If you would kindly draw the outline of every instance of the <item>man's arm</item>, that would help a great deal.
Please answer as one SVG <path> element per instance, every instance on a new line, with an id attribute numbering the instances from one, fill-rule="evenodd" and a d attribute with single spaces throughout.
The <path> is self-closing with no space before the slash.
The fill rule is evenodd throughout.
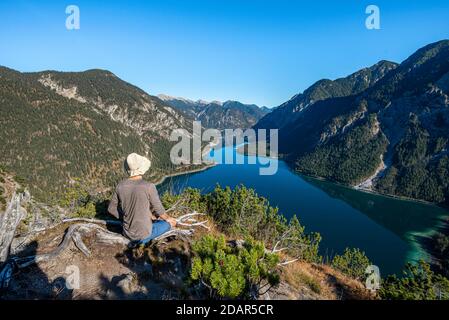
<path id="1" fill-rule="evenodd" d="M 162 204 L 157 190 L 155 186 L 151 184 L 149 192 L 150 201 L 151 205 L 152 213 L 156 217 L 166 221 L 173 227 L 177 226 L 176 225 L 176 220 L 166 214 L 165 209 Z"/>
<path id="2" fill-rule="evenodd" d="M 108 212 L 113 216 L 118 219 L 120 219 L 119 205 L 118 196 L 116 191 L 114 191 L 113 195 L 108 207 Z"/>

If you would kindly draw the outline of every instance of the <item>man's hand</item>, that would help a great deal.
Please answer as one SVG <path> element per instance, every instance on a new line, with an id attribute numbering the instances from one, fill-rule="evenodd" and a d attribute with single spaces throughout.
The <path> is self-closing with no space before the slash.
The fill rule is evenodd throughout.
<path id="1" fill-rule="evenodd" d="M 164 220 L 166 221 L 170 224 L 173 229 L 177 224 L 177 223 L 176 219 L 175 219 L 171 217 L 167 216 L 168 217 Z"/>
<path id="2" fill-rule="evenodd" d="M 163 221 L 164 220 L 170 224 L 173 229 L 176 225 L 177 224 L 176 219 L 175 219 L 171 217 L 166 214 L 162 214 L 164 215 L 160 215 L 160 217 Z"/>

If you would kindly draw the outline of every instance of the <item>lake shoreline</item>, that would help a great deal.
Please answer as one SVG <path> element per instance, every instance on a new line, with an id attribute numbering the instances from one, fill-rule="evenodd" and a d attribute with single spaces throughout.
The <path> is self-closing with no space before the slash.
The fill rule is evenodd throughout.
<path id="1" fill-rule="evenodd" d="M 449 235 L 449 214 L 440 216 L 441 220 L 431 229 L 421 232 L 411 234 L 411 237 L 415 239 L 417 252 L 420 251 L 428 257 L 421 256 L 420 259 L 423 259 L 432 265 L 439 262 L 440 258 L 433 250 L 432 245 L 433 247 L 434 237 L 439 233 Z M 393 195 L 385 194 L 364 188 L 358 188 L 349 185 L 328 180 L 322 177 L 315 177 L 296 172 L 292 170 L 295 173 L 307 180 L 307 179 L 330 183 L 352 190 L 380 197 L 388 198 L 390 199 L 425 205 L 448 210 L 448 207 L 423 200 L 399 196 Z M 418 261 L 413 259 L 411 260 Z"/>
<path id="2" fill-rule="evenodd" d="M 436 227 L 425 232 L 417 233 L 410 235 L 415 239 L 417 244 L 423 252 L 427 255 L 427 260 L 425 257 L 424 260 L 426 261 L 432 266 L 436 268 L 441 268 L 440 264 L 445 257 L 435 251 L 435 247 L 436 243 L 435 237 L 440 233 L 444 235 L 449 235 L 449 218 L 446 217 L 437 223 Z"/>
<path id="3" fill-rule="evenodd" d="M 179 177 L 173 179 L 173 190 L 180 190 L 189 187 L 201 189 L 209 188 L 211 183 L 216 181 L 224 186 L 232 186 L 243 183 L 257 191 L 261 195 L 283 207 L 281 214 L 288 217 L 290 213 L 295 214 L 301 208 L 304 221 L 311 230 L 318 230 L 326 235 L 327 243 L 323 244 L 326 251 L 343 252 L 344 248 L 349 246 L 363 248 L 372 260 L 377 262 L 389 274 L 401 274 L 404 264 L 409 261 L 414 262 L 421 257 L 430 262 L 434 258 L 429 256 L 430 251 L 423 241 L 431 237 L 441 228 L 441 224 L 435 225 L 434 218 L 449 217 L 448 212 L 432 203 L 423 201 L 382 194 L 354 187 L 319 177 L 312 177 L 296 171 L 283 159 L 279 159 L 281 168 L 280 177 L 274 177 L 275 185 L 280 186 L 284 183 L 292 183 L 292 192 L 301 192 L 310 196 L 298 196 L 301 200 L 302 204 L 297 200 L 285 198 L 280 190 L 271 190 L 269 186 L 271 180 L 262 180 L 256 169 L 246 159 L 243 166 L 218 166 L 211 172 L 206 172 L 210 166 L 173 174 Z M 345 225 L 340 228 L 329 227 L 329 223 L 338 222 L 341 218 L 346 219 L 350 218 L 355 224 L 354 231 Z M 397 253 L 390 260 L 386 259 L 384 253 L 380 254 L 378 250 L 378 242 L 385 246 L 395 246 L 389 251 Z M 359 228 L 367 228 L 367 236 L 377 241 L 360 239 Z M 415 223 L 405 222 L 395 216 L 402 217 L 406 220 L 410 217 L 408 212 L 419 222 Z M 237 154 L 241 154 L 238 149 L 228 147 L 228 151 Z M 388 217 L 382 217 L 388 212 L 389 208 L 395 208 Z M 189 176 L 192 171 L 204 171 L 196 174 Z M 341 217 L 336 219 L 335 212 L 340 213 Z M 427 214 L 420 221 L 422 212 Z M 165 180 L 166 184 L 170 184 L 172 180 Z M 376 212 L 374 205 L 380 206 Z M 288 179 L 294 180 L 283 180 L 284 175 Z M 331 202 L 335 207 L 329 208 Z M 321 217 L 328 219 L 321 221 Z M 341 233 L 345 228 L 347 232 Z"/>
<path id="4" fill-rule="evenodd" d="M 274 158 L 267 156 L 262 156 L 266 158 L 281 160 L 285 162 L 290 168 L 292 172 L 306 178 L 315 179 L 319 181 L 323 181 L 346 187 L 353 190 L 371 194 L 379 196 L 387 197 L 393 199 L 404 201 L 408 201 L 418 203 L 435 206 L 445 209 L 449 209 L 449 207 L 441 204 L 420 199 L 412 198 L 404 196 L 383 193 L 364 187 L 353 186 L 324 178 L 325 177 L 313 176 L 304 174 L 295 170 L 288 161 L 279 157 L 278 158 Z M 246 151 L 240 147 L 236 149 L 236 152 L 244 156 L 258 156 L 256 151 L 255 154 L 251 152 Z"/>
<path id="5" fill-rule="evenodd" d="M 159 179 L 155 182 L 153 182 L 155 186 L 156 185 L 157 186 L 165 182 L 166 179 L 178 176 L 191 174 L 194 173 L 205 171 L 217 165 L 216 163 L 211 163 L 198 168 L 197 168 L 180 172 L 173 172 L 175 173 L 165 175 Z"/>
<path id="6" fill-rule="evenodd" d="M 164 183 L 166 179 L 178 176 L 190 174 L 205 171 L 217 165 L 218 164 L 214 162 L 210 162 L 206 164 L 204 164 L 198 168 L 188 170 L 180 172 L 175 172 L 171 174 L 165 175 L 155 182 L 153 183 L 157 186 Z M 210 142 L 204 149 L 202 153 L 202 158 L 203 158 L 205 154 L 209 153 L 217 144 L 217 143 Z"/>
<path id="7" fill-rule="evenodd" d="M 423 204 L 437 207 L 448 210 L 449 208 L 448 206 L 433 202 L 430 202 L 425 200 L 396 195 L 383 193 L 371 189 L 363 188 L 358 188 L 354 186 L 327 179 L 322 177 L 312 176 L 304 174 L 300 172 L 296 172 L 292 167 L 292 170 L 294 173 L 306 178 L 312 179 L 325 182 L 332 183 L 339 186 L 345 187 L 352 190 L 374 195 L 388 198 L 397 200 L 406 201 Z"/>
<path id="8" fill-rule="evenodd" d="M 288 161 L 281 157 L 274 158 L 267 156 L 263 156 L 261 157 L 272 159 L 280 160 L 285 162 L 293 173 L 306 178 L 332 183 L 336 185 L 345 187 L 349 189 L 378 196 L 384 197 L 397 200 L 406 201 L 423 204 L 427 205 L 434 206 L 444 209 L 449 210 L 449 206 L 441 204 L 420 199 L 412 198 L 404 196 L 383 193 L 367 188 L 354 186 L 347 184 L 327 179 L 323 177 L 307 175 L 303 173 L 296 171 L 291 165 Z M 163 183 L 166 178 L 204 171 L 218 164 L 216 163 L 206 165 L 204 168 L 199 168 L 176 173 L 165 176 L 158 180 L 155 184 L 156 185 Z M 235 148 L 236 152 L 244 156 L 258 156 L 257 152 L 254 154 L 241 150 L 242 146 Z M 208 151 L 210 151 L 213 147 L 211 145 Z"/>

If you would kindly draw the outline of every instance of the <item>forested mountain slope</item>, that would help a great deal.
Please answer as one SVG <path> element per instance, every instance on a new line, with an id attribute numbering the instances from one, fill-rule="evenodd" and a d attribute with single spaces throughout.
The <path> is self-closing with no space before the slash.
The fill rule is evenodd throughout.
<path id="1" fill-rule="evenodd" d="M 449 135 L 449 41 L 445 40 L 427 46 L 419 50 L 373 85 L 356 95 L 322 100 L 300 113 L 295 121 L 281 128 L 280 133 L 280 151 L 287 155 L 288 160 L 296 163 L 297 170 L 306 174 L 323 177 L 331 180 L 353 185 L 361 184 L 365 187 L 388 194 L 398 195 L 441 203 L 449 201 L 449 160 L 447 151 Z"/>
<path id="2" fill-rule="evenodd" d="M 293 122 L 299 117 L 300 113 L 316 102 L 331 98 L 343 97 L 357 94 L 361 92 L 374 84 L 390 71 L 396 68 L 398 64 L 388 61 L 382 61 L 370 67 L 358 71 L 346 77 L 335 80 L 323 79 L 318 81 L 302 93 L 296 95 L 288 101 L 284 103 L 265 116 L 256 124 L 255 128 L 279 129 Z"/>
<path id="3" fill-rule="evenodd" d="M 153 163 L 149 178 L 157 178 L 173 170 L 169 157 L 169 151 L 172 144 L 168 140 L 171 130 L 177 128 L 191 128 L 191 123 L 181 114 L 155 97 L 150 96 L 141 90 L 123 81 L 108 71 L 96 70 L 72 73 L 48 71 L 36 73 L 21 73 L 1 66 L 0 71 L 0 163 L 20 177 L 30 186 L 33 195 L 47 198 L 61 191 L 72 178 L 81 177 L 99 188 L 107 187 L 123 175 L 122 164 L 127 154 L 134 152 L 148 155 Z"/>

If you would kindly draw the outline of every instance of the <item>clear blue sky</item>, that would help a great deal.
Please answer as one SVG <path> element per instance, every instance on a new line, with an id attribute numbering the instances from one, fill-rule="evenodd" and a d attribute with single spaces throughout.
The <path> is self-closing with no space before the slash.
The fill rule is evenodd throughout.
<path id="1" fill-rule="evenodd" d="M 115 1 L 38 1 L 0 0 L 0 65 L 24 71 L 36 71 L 50 69 L 65 71 L 79 71 L 94 68 L 108 69 L 123 79 L 138 86 L 151 94 L 163 93 L 195 99 L 218 100 L 233 99 L 272 107 L 278 105 L 322 78 L 338 78 L 383 59 L 401 62 L 417 49 L 429 43 L 449 38 L 449 0 L 371 0 L 309 1 L 219 0 L 201 1 L 179 0 Z M 81 30 L 69 31 L 65 29 L 65 7 L 71 4 L 79 5 L 81 13 Z M 381 30 L 366 30 L 365 25 L 365 8 L 370 4 L 378 5 L 381 11 Z"/>

